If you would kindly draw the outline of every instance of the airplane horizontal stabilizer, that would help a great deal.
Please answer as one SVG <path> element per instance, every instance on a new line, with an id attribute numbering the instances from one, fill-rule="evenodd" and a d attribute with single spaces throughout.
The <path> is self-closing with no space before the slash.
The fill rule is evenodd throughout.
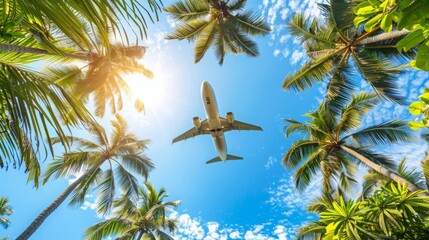
<path id="1" fill-rule="evenodd" d="M 231 155 L 227 155 L 227 157 L 226 161 L 233 160 L 241 160 L 244 158 L 237 156 Z M 223 160 L 219 157 L 217 157 L 213 158 L 213 159 L 206 162 L 206 164 L 209 164 L 217 162 L 221 162 Z"/>
<path id="2" fill-rule="evenodd" d="M 241 160 L 244 158 L 237 156 L 231 155 L 227 155 L 227 159 L 225 160 Z"/>

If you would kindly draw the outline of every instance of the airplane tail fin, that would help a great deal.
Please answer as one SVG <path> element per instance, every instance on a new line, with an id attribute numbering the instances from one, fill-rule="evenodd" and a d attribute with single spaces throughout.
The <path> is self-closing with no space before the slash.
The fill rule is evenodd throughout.
<path id="1" fill-rule="evenodd" d="M 237 156 L 231 155 L 227 155 L 227 157 L 226 161 L 233 160 L 241 160 L 244 158 Z M 206 162 L 206 164 L 209 164 L 217 162 L 221 162 L 223 160 L 219 157 L 216 157 Z"/>

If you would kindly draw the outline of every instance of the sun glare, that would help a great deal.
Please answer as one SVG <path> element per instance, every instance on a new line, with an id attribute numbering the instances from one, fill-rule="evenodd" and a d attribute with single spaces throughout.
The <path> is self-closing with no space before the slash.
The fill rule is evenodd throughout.
<path id="1" fill-rule="evenodd" d="M 140 99 L 144 103 L 146 108 L 158 107 L 163 104 L 163 102 L 165 99 L 165 87 L 163 86 L 164 82 L 159 78 L 149 79 L 141 74 L 136 73 L 134 74 L 128 74 L 124 76 L 125 80 L 130 87 L 132 92 L 132 96 Z"/>

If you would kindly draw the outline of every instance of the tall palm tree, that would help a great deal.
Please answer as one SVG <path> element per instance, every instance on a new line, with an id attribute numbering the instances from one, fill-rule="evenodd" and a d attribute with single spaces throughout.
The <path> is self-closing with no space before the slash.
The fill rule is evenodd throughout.
<path id="1" fill-rule="evenodd" d="M 6 228 L 10 225 L 10 221 L 5 217 L 11 215 L 13 212 L 12 208 L 9 204 L 8 206 L 8 201 L 9 201 L 7 197 L 3 197 L 1 198 L 0 199 L 0 224 L 5 228 Z"/>
<path id="2" fill-rule="evenodd" d="M 86 93 L 92 91 L 96 92 L 97 115 L 103 115 L 106 102 L 110 102 L 114 110 L 123 106 L 120 94 L 122 88 L 127 88 L 114 69 L 122 68 L 122 72 L 141 71 L 150 76 L 150 72 L 137 64 L 137 58 L 144 54 L 145 49 L 141 47 L 129 47 L 129 32 L 125 31 L 127 25 L 135 25 L 136 32 L 133 32 L 136 37 L 146 36 L 147 20 L 154 21 L 161 9 L 159 0 L 148 0 L 146 7 L 139 1 L 132 0 L 125 3 L 119 0 L 106 1 L 98 0 L 88 2 L 61 0 L 49 0 L 43 2 L 6 0 L 0 3 L 0 11 L 3 13 L 0 17 L 1 32 L 0 37 L 0 83 L 2 91 L 0 97 L 2 107 L 0 117 L 0 167 L 8 169 L 10 164 L 17 168 L 25 161 L 25 170 L 29 172 L 29 180 L 33 180 L 37 188 L 40 170 L 37 158 L 41 146 L 53 155 L 52 143 L 44 144 L 45 139 L 50 139 L 49 132 L 54 131 L 66 146 L 70 144 L 67 140 L 64 126 L 68 128 L 77 126 L 82 122 L 92 121 L 91 116 L 82 103 L 61 84 L 77 78 L 85 80 L 78 85 Z M 87 62 L 83 69 L 69 67 L 71 71 L 38 69 L 39 64 L 52 66 L 54 62 L 69 66 L 70 61 L 75 59 Z M 112 44 L 112 35 L 121 40 L 123 44 Z M 136 100 L 136 107 L 142 111 L 143 104 Z M 101 101 L 104 92 L 105 101 Z M 125 18 L 129 21 L 119 21 Z M 87 82 L 93 80 L 92 84 Z"/>
<path id="3" fill-rule="evenodd" d="M 72 197 L 70 203 L 72 205 L 82 204 L 88 191 L 97 190 L 97 201 L 98 207 L 97 211 L 101 214 L 109 212 L 112 207 L 115 194 L 118 188 L 122 190 L 128 198 L 135 198 L 138 194 L 138 180 L 127 168 L 146 179 L 150 170 L 154 168 L 153 162 L 142 154 L 146 147 L 149 140 L 140 140 L 133 134 L 127 132 L 127 125 L 123 118 L 116 114 L 116 120 L 111 121 L 113 129 L 109 139 L 106 132 L 100 125 L 96 124 L 91 125 L 89 129 L 89 133 L 95 140 L 90 140 L 74 137 L 68 139 L 77 145 L 77 150 L 64 153 L 62 156 L 51 163 L 46 171 L 44 182 L 48 181 L 50 177 L 55 176 L 56 178 L 78 176 L 48 207 L 41 212 L 38 216 L 17 239 L 21 240 L 29 238 L 41 225 L 48 216 L 72 193 Z M 55 138 L 54 143 L 59 142 Z"/>
<path id="4" fill-rule="evenodd" d="M 109 236 L 119 236 L 115 239 L 129 239 L 129 240 L 151 239 L 174 240 L 169 234 L 163 231 L 165 229 L 173 233 L 177 228 L 175 219 L 166 218 L 167 211 L 172 207 L 177 207 L 180 201 L 175 201 L 163 202 L 168 195 L 162 187 L 158 193 L 150 183 L 145 183 L 146 189 L 139 189 L 139 197 L 135 202 L 124 195 L 114 202 L 115 208 L 112 216 L 108 219 L 92 226 L 85 231 L 85 240 L 101 240 Z"/>
<path id="5" fill-rule="evenodd" d="M 402 54 L 396 48 L 396 42 L 409 33 L 409 31 L 394 31 L 384 34 L 378 27 L 366 32 L 363 27 L 353 25 L 354 16 L 353 9 L 360 1 L 333 0 L 326 4 L 319 4 L 322 11 L 322 19 L 314 18 L 308 18 L 302 14 L 296 14 L 288 25 L 291 34 L 301 40 L 310 58 L 309 62 L 305 64 L 296 73 L 287 75 L 283 83 L 283 89 L 288 90 L 305 90 L 317 83 L 327 80 L 327 100 L 337 99 L 347 101 L 353 91 L 359 84 L 356 77 L 356 71 L 368 83 L 379 96 L 402 104 L 403 99 L 396 83 L 397 74 L 401 72 L 400 68 L 391 66 L 406 63 L 416 55 L 414 50 Z M 332 110 L 339 110 L 338 105 L 331 105 Z"/>
<path id="6" fill-rule="evenodd" d="M 352 96 L 352 101 L 345 106 L 340 114 L 330 111 L 324 101 L 316 111 L 306 114 L 311 120 L 305 123 L 289 119 L 286 128 L 286 137 L 296 132 L 302 135 L 304 139 L 295 142 L 283 157 L 282 162 L 288 170 L 297 168 L 294 175 L 296 186 L 299 190 L 305 188 L 318 172 L 322 172 L 324 192 L 332 193 L 336 191 L 340 194 L 349 190 L 351 183 L 355 182 L 356 166 L 362 164 L 391 179 L 407 186 L 409 190 L 416 192 L 419 188 L 392 171 L 395 165 L 390 159 L 368 148 L 372 146 L 378 146 L 384 144 L 409 141 L 411 137 L 407 130 L 406 124 L 399 121 L 390 121 L 356 130 L 361 124 L 361 116 L 380 101 L 375 93 L 362 93 Z M 338 182 L 335 190 L 333 181 Z"/>
<path id="7" fill-rule="evenodd" d="M 181 40 L 185 39 L 196 42 L 195 48 L 195 63 L 198 63 L 203 57 L 209 48 L 213 46 L 220 65 L 224 63 L 224 58 L 227 53 L 244 53 L 250 56 L 258 56 L 259 52 L 256 43 L 247 36 L 254 36 L 265 35 L 271 31 L 268 25 L 260 14 L 249 11 L 243 11 L 245 5 L 248 0 L 182 0 L 164 9 L 169 13 L 173 19 L 179 22 L 179 26 L 171 34 L 167 36 L 167 39 L 176 39 Z"/>

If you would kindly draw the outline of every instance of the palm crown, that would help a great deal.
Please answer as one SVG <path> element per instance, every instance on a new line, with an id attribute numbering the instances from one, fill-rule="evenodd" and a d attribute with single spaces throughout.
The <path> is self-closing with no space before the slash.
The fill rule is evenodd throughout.
<path id="1" fill-rule="evenodd" d="M 50 164 L 46 172 L 44 183 L 54 174 L 56 178 L 78 176 L 83 172 L 93 171 L 90 175 L 79 184 L 73 192 L 73 196 L 70 203 L 73 204 L 82 204 L 88 191 L 93 188 L 97 189 L 99 194 L 98 211 L 101 213 L 107 213 L 111 208 L 115 193 L 118 186 L 130 197 L 137 196 L 138 190 L 137 178 L 126 169 L 128 168 L 139 175 L 147 178 L 150 170 L 154 168 L 153 162 L 141 153 L 147 148 L 148 140 L 138 140 L 137 136 L 131 133 L 127 133 L 127 125 L 123 118 L 116 114 L 116 121 L 111 121 L 113 128 L 112 136 L 109 138 L 104 128 L 96 124 L 92 125 L 89 129 L 89 133 L 91 134 L 95 141 L 74 137 L 69 137 L 72 142 L 77 145 L 77 149 L 73 151 L 67 152 Z M 100 168 L 104 163 L 108 163 L 108 166 Z"/>
<path id="2" fill-rule="evenodd" d="M 115 208 L 111 218 L 100 223 L 95 224 L 86 230 L 85 235 L 85 239 L 90 240 L 99 240 L 112 235 L 120 236 L 116 239 L 153 239 L 172 240 L 173 238 L 163 231 L 165 229 L 172 233 L 177 229 L 176 220 L 172 219 L 166 218 L 167 211 L 172 207 L 178 206 L 179 202 L 175 201 L 163 202 L 167 195 L 164 188 L 161 188 L 158 193 L 155 188 L 147 182 L 145 185 L 146 189 L 139 188 L 139 197 L 136 202 L 131 200 L 125 195 L 121 196 L 118 200 L 115 201 Z"/>
<path id="3" fill-rule="evenodd" d="M 216 55 L 219 60 L 219 64 L 223 64 L 226 53 L 244 53 L 250 56 L 257 56 L 259 53 L 256 43 L 251 40 L 248 36 L 266 35 L 271 30 L 261 16 L 252 12 L 243 10 L 247 0 L 234 0 L 230 1 L 218 0 L 184 0 L 176 3 L 164 9 L 175 19 L 180 22 L 174 32 L 167 36 L 167 39 L 176 39 L 181 40 L 185 39 L 196 42 L 195 49 L 195 63 L 199 62 L 211 46 L 214 46 Z"/>
<path id="4" fill-rule="evenodd" d="M 328 80 L 327 91 L 327 101 L 336 100 L 330 107 L 334 110 L 339 110 L 338 100 L 344 102 L 348 100 L 351 94 L 359 84 L 356 83 L 356 71 L 366 81 L 379 96 L 397 102 L 401 103 L 403 99 L 396 83 L 396 75 L 400 73 L 400 69 L 391 66 L 401 64 L 403 59 L 414 56 L 413 50 L 403 54 L 395 48 L 395 42 L 408 33 L 407 31 L 397 31 L 381 34 L 379 28 L 373 28 L 367 32 L 361 27 L 357 27 L 353 25 L 354 14 L 352 10 L 358 1 L 330 1 L 330 4 L 320 4 L 323 14 L 323 19 L 308 18 L 302 14 L 296 14 L 288 25 L 291 34 L 301 40 L 311 60 L 294 74 L 288 74 L 283 83 L 283 89 L 304 90 L 316 83 Z"/>
<path id="5" fill-rule="evenodd" d="M 138 180 L 127 168 L 146 179 L 150 170 L 154 168 L 153 162 L 141 153 L 146 149 L 148 140 L 140 140 L 133 134 L 127 132 L 127 123 L 117 114 L 116 119 L 111 121 L 113 129 L 111 137 L 109 138 L 104 128 L 95 123 L 90 125 L 88 131 L 95 140 L 89 140 L 81 138 L 68 136 L 69 140 L 77 146 L 77 150 L 67 152 L 49 164 L 44 181 L 48 181 L 50 177 L 67 177 L 78 176 L 48 207 L 41 212 L 38 216 L 17 239 L 28 239 L 51 213 L 72 193 L 70 204 L 82 204 L 88 191 L 97 190 L 97 196 L 98 212 L 103 215 L 111 210 L 116 192 L 118 188 L 123 191 L 127 198 L 133 199 L 138 197 Z M 55 143 L 60 140 L 57 138 L 52 140 Z"/>
<path id="6" fill-rule="evenodd" d="M 13 211 L 11 206 L 9 205 L 8 204 L 8 198 L 4 197 L 3 197 L 1 198 L 0 199 L 0 225 L 1 225 L 5 228 L 6 228 L 10 225 L 10 221 L 5 217 L 11 215 Z"/>
<path id="7" fill-rule="evenodd" d="M 294 175 L 297 189 L 301 189 L 307 186 L 317 173 L 321 172 L 323 176 L 323 191 L 330 193 L 335 191 L 333 181 L 337 182 L 337 192 L 341 194 L 351 189 L 356 180 L 355 176 L 357 172 L 356 164 L 361 162 L 393 180 L 407 184 L 411 191 L 419 188 L 391 171 L 395 165 L 393 161 L 378 153 L 367 148 L 383 144 L 409 141 L 410 137 L 405 123 L 398 121 L 391 121 L 356 130 L 360 125 L 362 115 L 370 109 L 380 101 L 375 93 L 362 93 L 358 95 L 353 95 L 350 103 L 343 107 L 341 115 L 328 110 L 324 101 L 316 111 L 306 114 L 310 121 L 303 123 L 289 119 L 286 129 L 286 137 L 296 132 L 300 133 L 305 139 L 296 141 L 286 153 L 282 161 L 288 170 L 298 167 Z"/>
<path id="8" fill-rule="evenodd" d="M 126 2 L 115 0 L 111 1 L 97 0 L 88 2 L 61 0 L 52 0 L 40 2 L 7 0 L 0 3 L 0 9 L 3 14 L 0 18 L 1 31 L 0 38 L 0 87 L 2 91 L 0 99 L 2 107 L 0 121 L 0 167 L 19 167 L 24 161 L 29 180 L 34 180 L 37 188 L 40 169 L 37 157 L 40 150 L 49 150 L 53 156 L 52 142 L 44 143 L 51 138 L 50 132 L 55 132 L 65 145 L 70 145 L 66 140 L 66 127 L 71 128 L 92 120 L 89 113 L 81 102 L 76 100 L 75 96 L 63 86 L 77 79 L 89 81 L 79 82 L 80 95 L 95 92 L 97 115 L 103 115 L 105 104 L 109 102 L 114 110 L 122 107 L 121 87 L 126 87 L 117 70 L 124 72 L 142 69 L 144 73 L 151 74 L 143 67 L 138 65 L 136 52 L 145 53 L 143 48 L 129 47 L 129 37 L 120 19 L 128 19 L 127 26 L 130 24 L 136 27 L 136 36 L 145 37 L 148 20 L 154 20 L 160 10 L 159 0 L 147 0 L 147 6 L 134 0 Z M 88 63 L 82 69 L 69 66 L 72 59 L 82 60 Z M 61 69 L 38 69 L 42 65 L 53 66 L 53 63 L 62 65 Z M 112 35 L 118 39 L 123 39 L 121 44 L 112 45 Z M 136 107 L 141 111 L 143 104 L 136 100 Z"/>

